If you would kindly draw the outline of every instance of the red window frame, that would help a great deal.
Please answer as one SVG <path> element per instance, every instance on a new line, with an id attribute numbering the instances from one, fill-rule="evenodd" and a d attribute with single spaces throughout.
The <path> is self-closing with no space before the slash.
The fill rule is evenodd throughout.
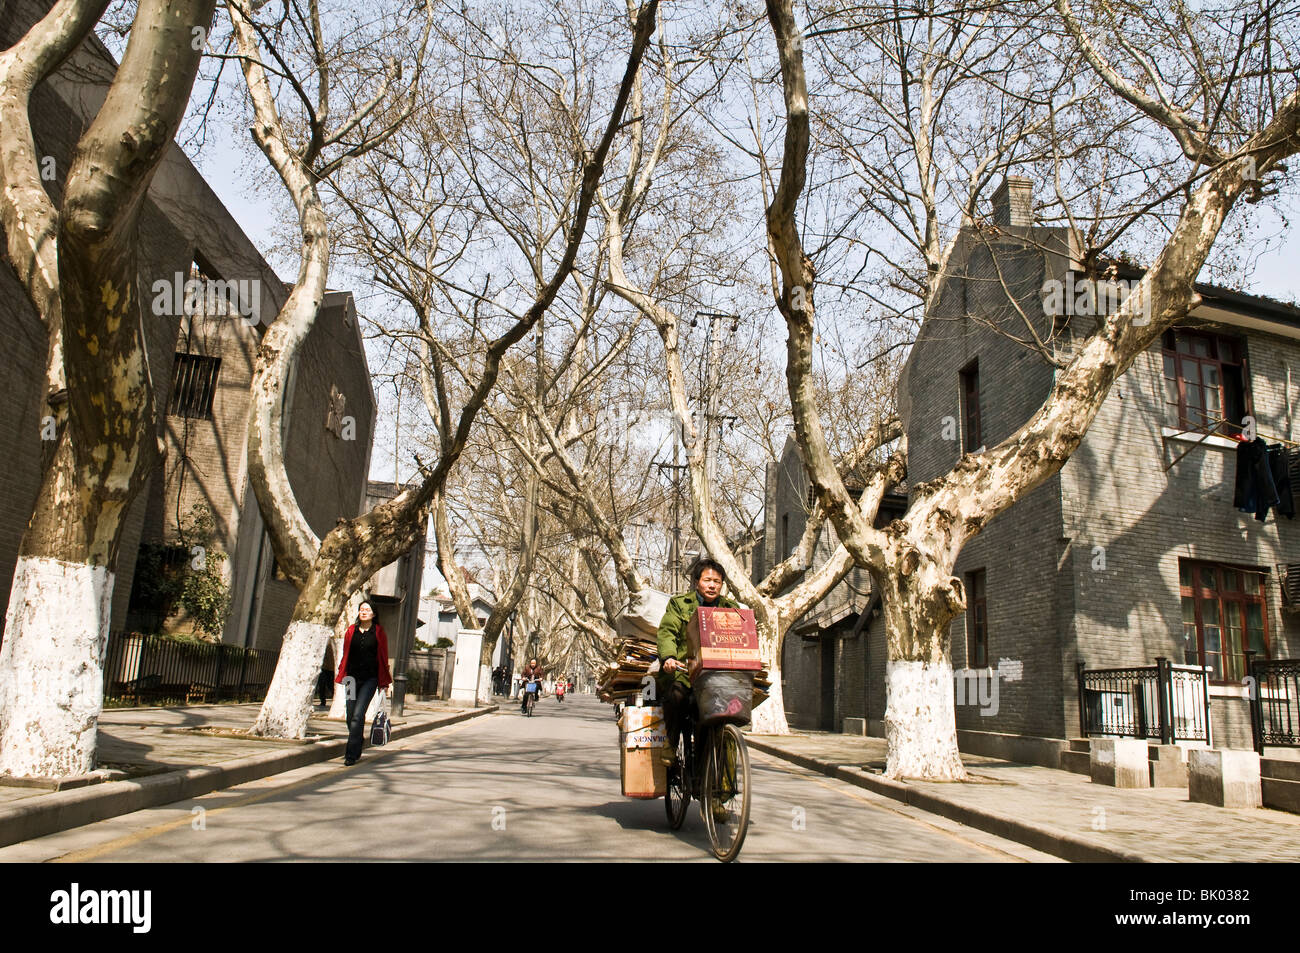
<path id="1" fill-rule="evenodd" d="M 1162 375 L 1164 382 L 1164 400 L 1179 428 L 1201 428 L 1231 436 L 1239 433 L 1240 418 L 1249 413 L 1250 400 L 1244 340 L 1180 327 L 1165 331 L 1162 341 Z M 1220 423 L 1220 418 L 1227 418 L 1228 424 Z M 1229 384 L 1230 378 L 1236 381 L 1235 386 Z"/>
<path id="2" fill-rule="evenodd" d="M 1271 658 L 1267 588 L 1268 574 L 1255 567 L 1179 559 L 1180 602 L 1183 626 L 1185 663 L 1210 667 L 1212 684 L 1240 684 L 1245 674 L 1244 649 L 1254 648 L 1261 658 Z M 1251 607 L 1258 607 L 1256 619 L 1252 619 Z"/>

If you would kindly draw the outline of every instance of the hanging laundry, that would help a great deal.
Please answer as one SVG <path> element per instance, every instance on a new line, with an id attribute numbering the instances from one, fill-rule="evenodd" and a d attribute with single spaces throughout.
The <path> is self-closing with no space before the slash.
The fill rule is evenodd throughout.
<path id="1" fill-rule="evenodd" d="M 1264 521 L 1269 508 L 1279 505 L 1280 500 L 1269 462 L 1268 446 L 1263 439 L 1257 437 L 1254 441 L 1239 444 L 1237 451 L 1237 469 L 1235 478 L 1234 507 L 1243 512 L 1253 512 L 1257 520 Z"/>
<path id="2" fill-rule="evenodd" d="M 1279 499 L 1276 506 L 1277 512 L 1292 520 L 1295 516 L 1295 506 L 1290 471 L 1290 453 L 1287 448 L 1280 444 L 1273 444 L 1268 447 L 1268 457 L 1269 467 Z"/>

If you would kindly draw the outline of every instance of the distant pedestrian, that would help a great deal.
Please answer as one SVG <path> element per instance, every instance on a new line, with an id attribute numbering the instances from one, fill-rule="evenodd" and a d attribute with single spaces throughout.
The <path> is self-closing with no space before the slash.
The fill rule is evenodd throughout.
<path id="1" fill-rule="evenodd" d="M 384 630 L 374 619 L 374 610 L 369 602 L 362 602 L 359 608 L 357 621 L 349 627 L 345 636 L 341 662 L 335 682 L 343 683 L 348 694 L 346 715 L 349 732 L 344 764 L 352 765 L 359 759 L 363 744 L 367 709 L 377 690 L 386 690 L 392 681 L 389 666 L 387 638 Z"/>
<path id="2" fill-rule="evenodd" d="M 328 707 L 332 701 L 335 670 L 332 644 L 327 643 L 323 659 L 322 667 L 318 678 L 317 689 L 321 702 L 322 707 Z"/>

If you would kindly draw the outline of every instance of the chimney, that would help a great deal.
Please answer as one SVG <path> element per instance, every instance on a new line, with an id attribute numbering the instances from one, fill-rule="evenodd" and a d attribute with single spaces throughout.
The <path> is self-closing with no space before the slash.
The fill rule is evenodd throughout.
<path id="1" fill-rule="evenodd" d="M 1006 176 L 994 193 L 992 199 L 994 224 L 1000 226 L 1029 226 L 1033 225 L 1032 204 L 1032 179 L 1019 176 Z"/>

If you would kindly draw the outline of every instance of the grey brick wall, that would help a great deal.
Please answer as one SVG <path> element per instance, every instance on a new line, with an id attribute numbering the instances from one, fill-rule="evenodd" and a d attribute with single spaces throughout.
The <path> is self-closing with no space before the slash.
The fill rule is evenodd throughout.
<path id="1" fill-rule="evenodd" d="M 1300 524 L 1272 515 L 1262 524 L 1231 506 L 1236 468 L 1234 448 L 1203 444 L 1172 463 L 1193 444 L 1161 435 L 1175 423 L 1163 404 L 1161 352 L 1158 346 L 1142 355 L 1116 385 L 1077 453 L 1061 471 L 1068 533 L 1072 539 L 1078 652 L 1091 668 L 1150 663 L 1160 655 L 1184 662 L 1179 575 L 1180 558 L 1237 564 L 1265 571 L 1269 634 L 1274 657 L 1295 657 L 1300 650 L 1300 619 L 1282 609 L 1275 565 L 1300 562 Z M 1254 414 L 1261 432 L 1288 438 L 1285 389 L 1288 367 L 1300 369 L 1300 341 L 1277 335 L 1211 324 L 1211 329 L 1245 339 Z M 1240 699 L 1216 698 L 1212 711 L 1234 746 L 1249 746 L 1249 717 Z M 1077 702 L 1068 698 L 1067 718 L 1073 732 L 1078 724 Z M 1096 557 L 1104 552 L 1104 571 Z M 1072 668 L 1062 678 L 1074 679 Z"/>

